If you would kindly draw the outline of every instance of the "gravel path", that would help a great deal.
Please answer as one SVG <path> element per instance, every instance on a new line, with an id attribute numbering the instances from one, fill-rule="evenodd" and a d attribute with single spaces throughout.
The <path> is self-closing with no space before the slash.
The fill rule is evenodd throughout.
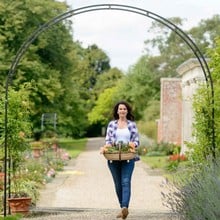
<path id="1" fill-rule="evenodd" d="M 52 182 L 47 184 L 45 188 L 41 192 L 40 198 L 35 209 L 32 210 L 32 213 L 36 213 L 36 216 L 28 217 L 23 219 L 47 220 L 51 219 L 55 220 L 82 219 L 90 219 L 94 220 L 109 219 L 116 219 L 115 217 L 120 209 L 118 203 L 114 189 L 112 178 L 107 166 L 106 160 L 103 156 L 99 154 L 99 149 L 104 143 L 104 138 L 91 138 L 88 142 L 86 151 L 81 154 L 76 160 L 71 160 L 62 173 L 61 171 Z M 165 180 L 159 173 L 150 169 L 147 165 L 140 161 L 135 163 L 135 168 L 132 179 L 132 193 L 129 210 L 130 213 L 127 219 L 135 219 L 143 220 L 147 219 L 152 220 L 173 220 L 178 218 L 162 205 L 161 192 L 166 190 L 160 186 Z"/>

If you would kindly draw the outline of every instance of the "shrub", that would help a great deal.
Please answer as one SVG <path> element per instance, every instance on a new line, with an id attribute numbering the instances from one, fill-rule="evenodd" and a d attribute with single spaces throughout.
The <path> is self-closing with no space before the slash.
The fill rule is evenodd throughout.
<path id="1" fill-rule="evenodd" d="M 142 121 L 144 122 L 140 122 L 139 121 L 138 126 L 140 132 L 145 134 L 151 138 L 155 140 L 156 140 L 157 136 L 157 126 L 155 122 L 156 121 L 146 121 L 148 122 Z"/>
<path id="2" fill-rule="evenodd" d="M 186 161 L 187 160 L 186 156 L 182 154 L 183 155 L 179 154 L 172 154 L 174 155 L 170 155 L 168 160 L 171 161 L 179 161 L 177 162 Z"/>
<path id="3" fill-rule="evenodd" d="M 187 159 L 187 157 L 185 155 L 177 153 L 170 155 L 168 159 L 168 165 L 166 167 L 167 170 L 172 171 L 176 171 L 179 166 L 180 162 L 186 161 Z"/>
<path id="4" fill-rule="evenodd" d="M 44 184 L 45 170 L 45 166 L 44 164 L 39 162 L 38 160 L 34 159 L 28 159 L 27 161 L 26 159 L 24 166 L 23 164 L 23 169 L 25 169 L 25 174 L 27 179 L 31 181 L 34 181 L 39 184 L 39 187 L 42 184 Z"/>
<path id="5" fill-rule="evenodd" d="M 220 162 L 210 162 L 206 165 L 200 166 L 195 170 L 191 176 L 187 174 L 187 178 L 180 178 L 181 181 L 166 185 L 168 188 L 168 193 L 162 193 L 165 205 L 172 209 L 176 213 L 180 215 L 180 219 L 189 220 L 195 220 L 208 219 L 216 220 L 220 219 L 220 209 L 218 208 L 220 205 Z"/>
<path id="6" fill-rule="evenodd" d="M 180 146 L 176 145 L 172 143 L 168 143 L 162 142 L 160 143 L 156 143 L 152 145 L 152 146 L 148 148 L 148 152 L 157 151 L 157 152 L 161 152 L 163 156 L 164 155 L 171 155 L 175 153 L 179 153 L 180 151 Z"/>
<path id="7" fill-rule="evenodd" d="M 206 163 L 207 157 L 213 157 L 213 160 L 219 156 L 220 137 L 220 133 L 218 132 L 220 128 L 220 110 L 219 106 L 220 84 L 220 38 L 218 37 L 215 42 L 215 46 L 207 50 L 207 54 L 209 58 L 209 66 L 211 70 L 212 81 L 214 82 L 214 93 L 211 92 L 210 87 L 207 87 L 206 83 L 200 83 L 199 87 L 196 92 L 193 98 L 194 124 L 193 122 L 193 134 L 195 142 L 189 143 L 188 147 L 192 149 L 192 158 L 195 163 Z"/>
<path id="8" fill-rule="evenodd" d="M 153 141 L 145 135 L 141 134 L 140 135 L 140 139 L 139 137 L 140 141 L 140 146 L 138 148 L 138 154 L 141 155 L 146 155 L 147 151 L 148 151 L 148 147 L 152 145 Z"/>
<path id="9" fill-rule="evenodd" d="M 149 102 L 147 107 L 144 111 L 144 116 L 141 121 L 138 122 L 138 126 L 139 132 L 146 135 L 154 140 L 158 139 L 157 138 L 157 124 L 155 121 L 159 118 L 160 114 L 160 101 L 156 100 Z"/>

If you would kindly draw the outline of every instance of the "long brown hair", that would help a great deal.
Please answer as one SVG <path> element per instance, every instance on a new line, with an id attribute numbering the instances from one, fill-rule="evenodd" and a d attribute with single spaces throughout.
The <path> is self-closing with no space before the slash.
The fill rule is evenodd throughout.
<path id="1" fill-rule="evenodd" d="M 129 121 L 130 120 L 134 121 L 134 117 L 132 113 L 132 109 L 130 105 L 125 101 L 120 101 L 117 103 L 116 104 L 113 109 L 113 116 L 115 120 L 119 119 L 119 116 L 117 112 L 118 112 L 118 108 L 120 104 L 122 104 L 126 106 L 128 112 L 126 117 Z"/>

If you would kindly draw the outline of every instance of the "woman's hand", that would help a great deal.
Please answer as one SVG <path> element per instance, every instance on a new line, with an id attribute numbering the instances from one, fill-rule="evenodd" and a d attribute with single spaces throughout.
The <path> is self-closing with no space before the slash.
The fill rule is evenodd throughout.
<path id="1" fill-rule="evenodd" d="M 111 146 L 113 145 L 108 144 L 104 145 L 104 146 L 100 148 L 100 154 L 101 154 L 105 153 L 108 149 L 109 147 L 113 147 Z"/>
<path id="2" fill-rule="evenodd" d="M 136 145 L 134 142 L 129 142 L 129 144 L 128 144 L 130 148 L 135 149 Z"/>
<path id="3" fill-rule="evenodd" d="M 129 144 L 128 144 L 130 149 L 130 153 L 131 152 L 135 153 L 136 144 L 133 142 L 129 142 Z"/>

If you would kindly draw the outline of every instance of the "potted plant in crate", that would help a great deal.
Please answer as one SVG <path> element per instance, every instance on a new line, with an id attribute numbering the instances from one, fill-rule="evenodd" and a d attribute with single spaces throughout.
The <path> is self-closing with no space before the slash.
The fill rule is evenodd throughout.
<path id="1" fill-rule="evenodd" d="M 27 215 L 29 212 L 29 206 L 30 208 L 32 198 L 30 197 L 28 191 L 27 193 L 27 189 L 24 188 L 25 184 L 26 183 L 21 181 L 23 180 L 17 178 L 13 181 L 12 182 L 11 186 L 12 192 L 10 198 L 8 198 L 8 203 L 12 214 L 21 213 L 19 214 Z"/>
<path id="2" fill-rule="evenodd" d="M 29 120 L 30 108 L 28 99 L 29 95 L 28 91 L 28 87 L 25 85 L 17 91 L 10 89 L 9 94 L 8 102 L 7 127 L 7 138 L 8 158 L 6 158 L 8 162 L 8 186 L 9 190 L 8 195 L 8 199 L 10 202 L 12 196 L 10 190 L 12 185 L 16 183 L 17 179 L 18 168 L 19 168 L 24 160 L 24 153 L 30 146 L 26 141 L 25 136 L 30 134 L 31 128 L 31 124 Z M 4 123 L 4 100 L 0 100 L 0 125 L 2 126 Z M 4 140 L 5 134 L 5 129 L 0 137 L 1 144 L 3 144 L 5 139 Z M 17 193 L 16 197 L 20 197 L 25 195 Z"/>
<path id="3" fill-rule="evenodd" d="M 42 156 L 43 154 L 44 145 L 43 141 L 41 141 L 42 132 L 41 131 L 37 131 L 35 132 L 34 133 L 34 141 L 30 142 L 31 147 L 33 156 L 34 158 L 38 158 Z"/>
<path id="4" fill-rule="evenodd" d="M 26 174 L 21 172 L 21 173 L 14 177 L 15 178 L 12 182 L 11 187 L 11 196 L 12 197 L 8 198 L 8 202 L 11 209 L 11 214 L 14 214 L 19 213 L 25 215 L 27 215 L 29 212 L 30 206 L 33 204 L 35 204 L 37 199 L 38 199 L 39 195 L 38 187 L 36 182 L 31 180 L 27 178 Z"/>

